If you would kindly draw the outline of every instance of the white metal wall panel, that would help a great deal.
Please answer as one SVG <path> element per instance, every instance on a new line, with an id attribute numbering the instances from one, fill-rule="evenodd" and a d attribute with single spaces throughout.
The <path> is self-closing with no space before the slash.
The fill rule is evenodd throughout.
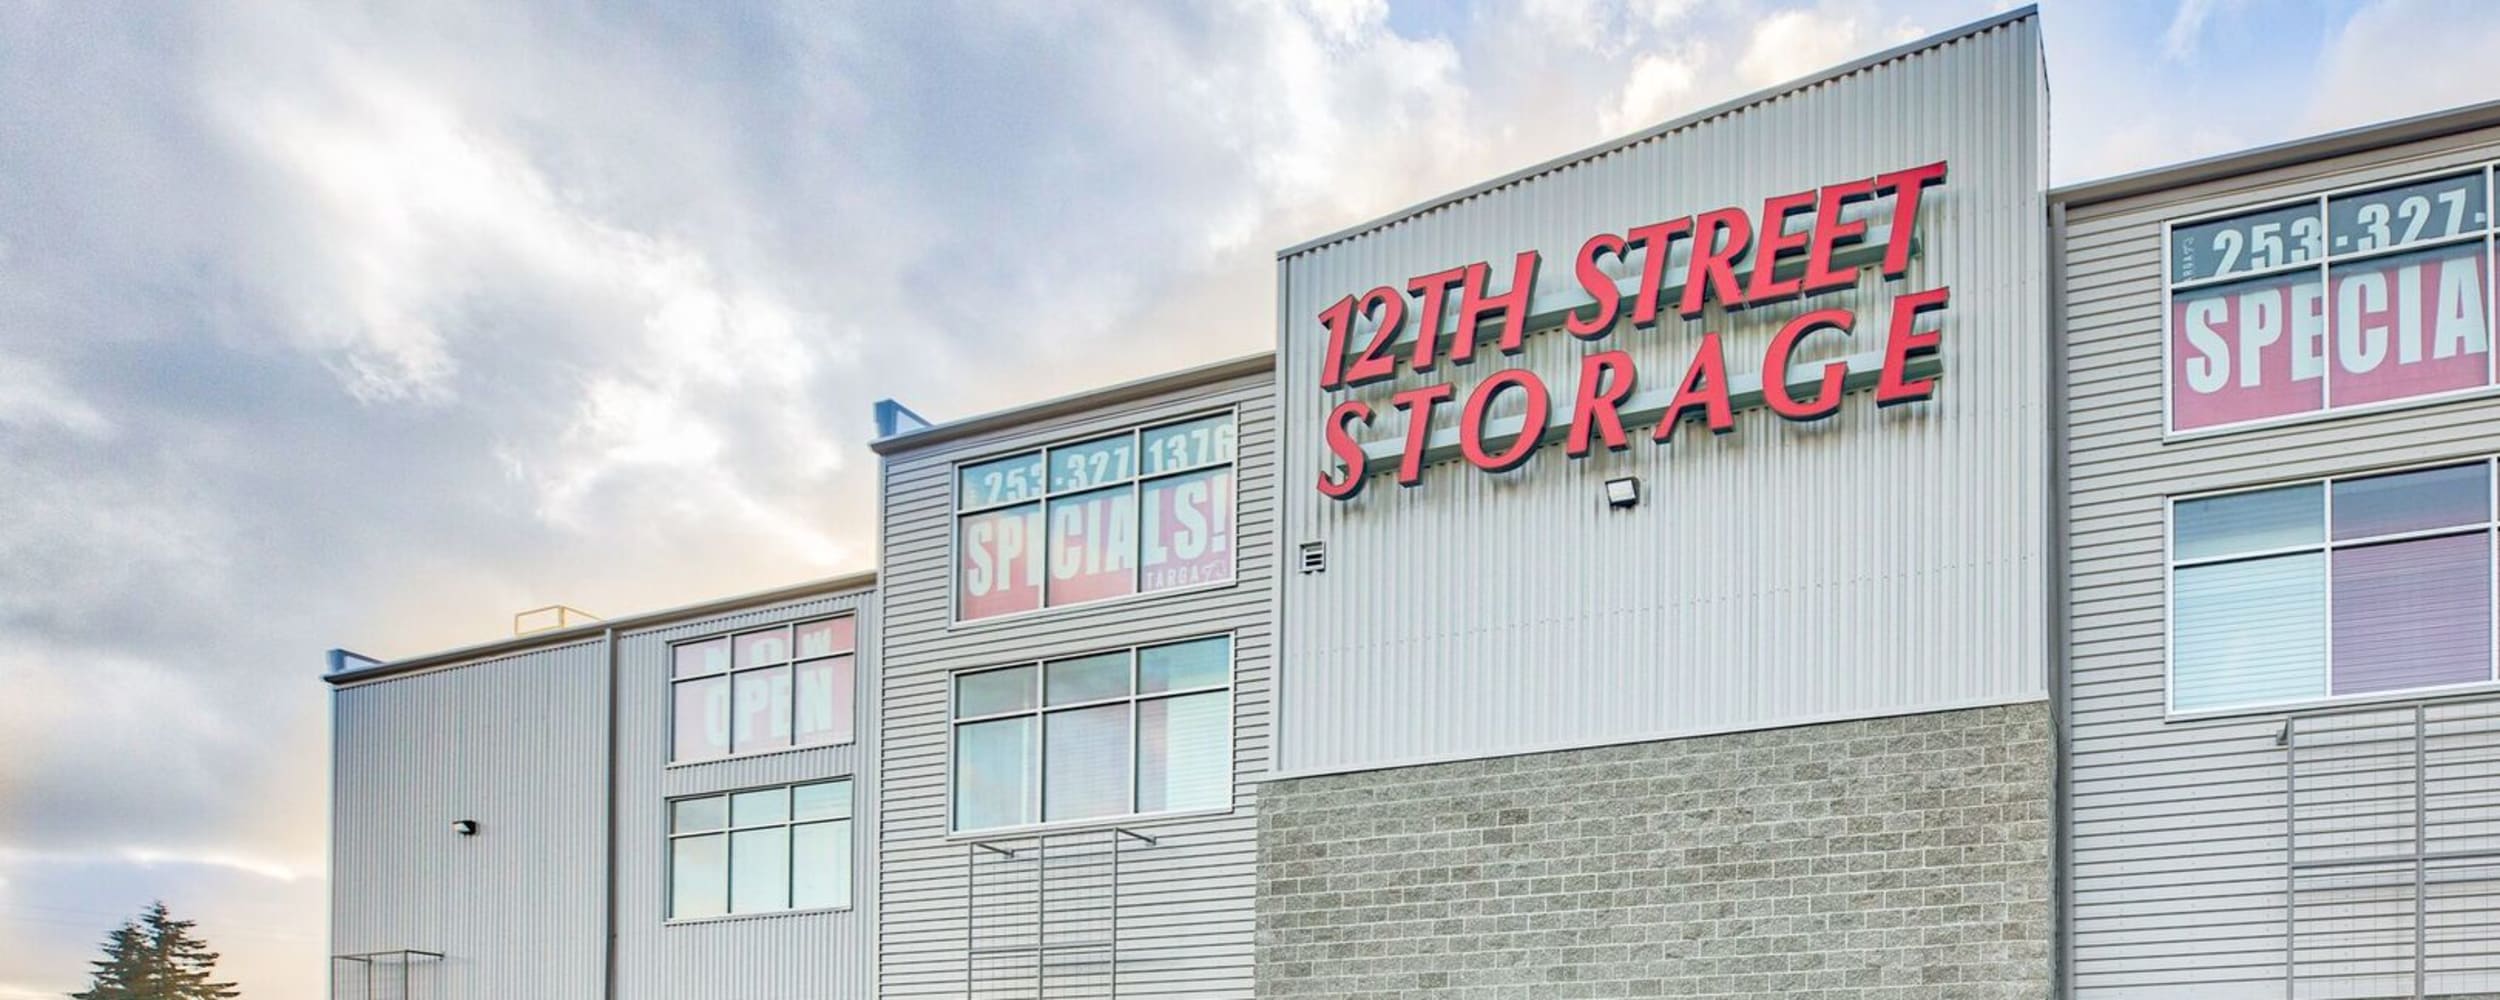
<path id="1" fill-rule="evenodd" d="M 1284 578 L 1278 771 L 1301 774 L 2046 698 L 2048 356 L 2043 332 L 2045 107 L 2035 18 L 2027 14 L 1290 254 L 1280 262 L 1284 549 L 1324 541 L 1327 570 Z M 1571 259 L 1585 237 L 1735 204 L 1755 211 L 1767 196 L 1948 160 L 1948 183 L 1927 190 L 1909 279 L 1888 284 L 1872 273 L 1846 292 L 1637 331 L 1628 324 L 1586 345 L 1555 330 L 1531 332 L 1523 355 L 1445 368 L 1461 399 L 1491 370 L 1516 365 L 1536 370 L 1568 411 L 1582 355 L 1617 348 L 1635 356 L 1643 387 L 1673 386 L 1705 330 L 1723 332 L 1731 372 L 1754 372 L 1772 333 L 1804 309 L 1855 307 L 1854 338 L 1818 337 L 1797 354 L 1799 364 L 1880 347 L 1894 294 L 1949 285 L 1938 397 L 1881 412 L 1860 392 L 1830 421 L 1793 426 L 1764 411 L 1739 412 L 1736 431 L 1718 439 L 1689 424 L 1671 445 L 1653 445 L 1636 426 L 1629 451 L 1570 460 L 1552 440 L 1520 469 L 1489 476 L 1459 461 L 1432 466 L 1413 490 L 1380 476 L 1349 503 L 1319 495 L 1324 418 L 1341 398 L 1364 397 L 1382 413 L 1372 437 L 1400 433 L 1387 395 L 1430 379 L 1410 374 L 1342 394 L 1316 389 L 1326 335 L 1314 317 L 1341 296 L 1482 259 L 1506 285 L 1513 253 L 1534 247 L 1545 256 L 1536 302 L 1586 301 L 1574 286 Z M 1602 481 L 1629 474 L 1646 484 L 1639 508 L 1613 512 L 1601 499 Z"/>
<path id="2" fill-rule="evenodd" d="M 1225 632 L 1235 636 L 1234 809 L 1227 814 L 1122 823 L 1161 839 L 1157 846 L 1132 853 L 1121 902 L 1122 973 L 1120 996 L 1251 997 L 1256 779 L 1267 770 L 1273 618 L 1275 429 L 1272 382 L 1263 376 L 1231 380 L 887 456 L 884 462 L 881 593 L 884 669 L 879 996 L 966 996 L 967 859 L 973 837 L 951 838 L 947 834 L 948 676 L 953 670 Z M 1228 407 L 1239 407 L 1234 585 L 1054 610 L 959 627 L 951 623 L 952 463 Z"/>
<path id="3" fill-rule="evenodd" d="M 410 967 L 410 996 L 429 1000 L 598 999 L 604 972 L 603 923 L 607 680 L 604 645 L 595 640 L 339 689 L 334 695 L 332 954 L 418 948 L 446 956 Z M 368 1000 L 361 977 L 341 966 L 331 972 L 336 1000 Z M 476 836 L 458 836 L 449 827 L 458 818 L 479 822 Z M 397 1000 L 396 983 L 374 1000 Z"/>
<path id="4" fill-rule="evenodd" d="M 875 996 L 873 938 L 876 891 L 876 737 L 877 643 L 875 595 L 871 592 L 828 596 L 619 637 L 620 719 L 617 743 L 617 1000 L 862 1000 Z M 843 777 L 853 779 L 853 906 L 847 911 L 760 914 L 675 923 L 666 922 L 666 801 L 671 798 Z M 669 646 L 675 642 L 844 613 L 857 615 L 859 652 L 855 674 L 855 743 L 669 766 Z"/>
<path id="5" fill-rule="evenodd" d="M 2486 131 L 2079 207 L 2068 218 L 2061 261 L 2067 296 L 2062 325 L 2069 390 L 2070 563 L 2072 976 L 2077 996 L 2089 1000 L 2274 1000 L 2296 996 L 2384 996 L 2410 993 L 2409 976 L 2398 991 L 2317 992 L 2331 983 L 2286 993 L 2286 763 L 2281 712 L 2171 722 L 2165 715 L 2164 502 L 2174 495 L 2500 451 L 2500 400 L 2488 398 L 2255 431 L 2167 441 L 2162 434 L 2162 223 L 2168 219 L 2500 157 L 2500 132 Z M 2448 976 L 2436 984 L 2436 993 L 2500 992 L 2500 978 Z"/>

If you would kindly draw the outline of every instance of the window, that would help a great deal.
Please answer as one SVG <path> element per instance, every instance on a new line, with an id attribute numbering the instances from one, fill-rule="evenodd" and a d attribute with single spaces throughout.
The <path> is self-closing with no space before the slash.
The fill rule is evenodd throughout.
<path id="1" fill-rule="evenodd" d="M 2492 350 L 2493 185 L 2489 167 L 2328 194 L 2217 218 L 2174 223 L 2167 231 L 2169 429 L 2200 430 L 2490 388 L 2496 384 Z"/>
<path id="2" fill-rule="evenodd" d="M 1133 815 L 1223 809 L 1232 801 L 1230 637 L 1216 637 L 961 673 L 953 679 L 952 829 L 964 831 Z"/>
<path id="3" fill-rule="evenodd" d="M 1232 544 L 1236 424 L 1230 412 L 1127 431 L 963 466 L 956 471 L 956 618 L 962 621 L 1232 580 L 1234 567 Z"/>
<path id="4" fill-rule="evenodd" d="M 2173 711 L 2196 712 L 2438 688 L 2493 681 L 2493 464 L 2485 462 L 2329 480 L 2176 500 L 2171 515 L 2170 626 L 2170 701 Z"/>
<path id="5" fill-rule="evenodd" d="M 683 643 L 672 648 L 672 762 L 682 762 L 795 747 L 851 742 L 854 731 L 856 620 L 845 616 Z"/>
<path id="6" fill-rule="evenodd" d="M 851 905 L 853 782 L 847 779 L 673 800 L 669 804 L 668 918 L 683 919 L 748 913 L 845 907 Z"/>

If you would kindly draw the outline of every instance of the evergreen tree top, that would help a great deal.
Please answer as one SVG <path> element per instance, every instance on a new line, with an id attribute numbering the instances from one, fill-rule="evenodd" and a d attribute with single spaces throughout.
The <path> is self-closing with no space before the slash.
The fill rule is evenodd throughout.
<path id="1" fill-rule="evenodd" d="M 194 934 L 195 921 L 174 919 L 162 900 L 151 903 L 136 920 L 127 921 L 109 933 L 103 945 L 103 956 L 92 962 L 91 984 L 86 991 L 70 995 L 72 1000 L 230 1000 L 241 997 L 235 983 L 213 981 L 214 966 L 219 956 Z"/>

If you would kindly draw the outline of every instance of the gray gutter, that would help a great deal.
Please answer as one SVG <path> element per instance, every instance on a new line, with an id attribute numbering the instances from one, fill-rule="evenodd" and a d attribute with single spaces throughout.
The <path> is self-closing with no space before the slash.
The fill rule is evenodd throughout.
<path id="1" fill-rule="evenodd" d="M 324 680 L 334 686 L 342 686 L 434 667 L 600 638 L 629 630 L 643 630 L 671 623 L 821 595 L 869 589 L 877 583 L 875 571 L 864 571 L 606 620 L 449 649 L 325 676 Z"/>
<path id="2" fill-rule="evenodd" d="M 1277 355 L 1272 350 L 1152 376 L 900 433 L 870 442 L 871 451 L 882 456 L 995 430 L 1012 428 L 1039 421 L 1253 375 L 1273 374 Z"/>
<path id="3" fill-rule="evenodd" d="M 2359 127 L 2052 189 L 2048 195 L 2051 203 L 2082 206 L 2267 170 L 2283 168 L 2486 128 L 2500 127 L 2500 100 Z"/>
<path id="4" fill-rule="evenodd" d="M 1277 255 L 1280 260 L 1338 242 L 1358 237 L 1390 225 L 1527 179 L 1592 160 L 1713 119 L 1894 60 L 2036 16 L 2036 3 L 1898 46 L 1791 81 L 1772 86 L 1632 134 L 1575 151 L 1454 192 L 1443 194 L 1404 209 L 1282 249 Z"/>

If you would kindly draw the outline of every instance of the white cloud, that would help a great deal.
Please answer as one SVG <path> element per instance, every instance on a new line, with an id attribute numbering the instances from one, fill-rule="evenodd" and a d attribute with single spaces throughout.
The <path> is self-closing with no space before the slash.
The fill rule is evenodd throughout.
<path id="1" fill-rule="evenodd" d="M 2326 131 L 2493 100 L 2496 95 L 2488 68 L 2500 64 L 2500 18 L 2486 0 L 2379 0 L 2356 11 L 2320 55 L 2304 119 L 2311 130 Z"/>
<path id="2" fill-rule="evenodd" d="M 2215 16 L 2239 5 L 2238 0 L 2179 0 L 2173 16 L 2163 35 L 2163 50 L 2166 56 L 2175 61 L 2183 61 L 2195 55 L 2207 24 Z"/>
<path id="3" fill-rule="evenodd" d="M 54 429 L 87 438 L 101 438 L 112 433 L 113 424 L 75 388 L 49 368 L 29 358 L 0 353 L 0 426 L 27 431 Z"/>
<path id="4" fill-rule="evenodd" d="M 1672 116 L 1671 112 L 1688 107 L 1696 76 L 1695 59 L 1683 54 L 1647 53 L 1634 63 L 1614 106 L 1600 117 L 1600 130 L 1609 133 L 1631 132 L 1654 125 Z"/>

